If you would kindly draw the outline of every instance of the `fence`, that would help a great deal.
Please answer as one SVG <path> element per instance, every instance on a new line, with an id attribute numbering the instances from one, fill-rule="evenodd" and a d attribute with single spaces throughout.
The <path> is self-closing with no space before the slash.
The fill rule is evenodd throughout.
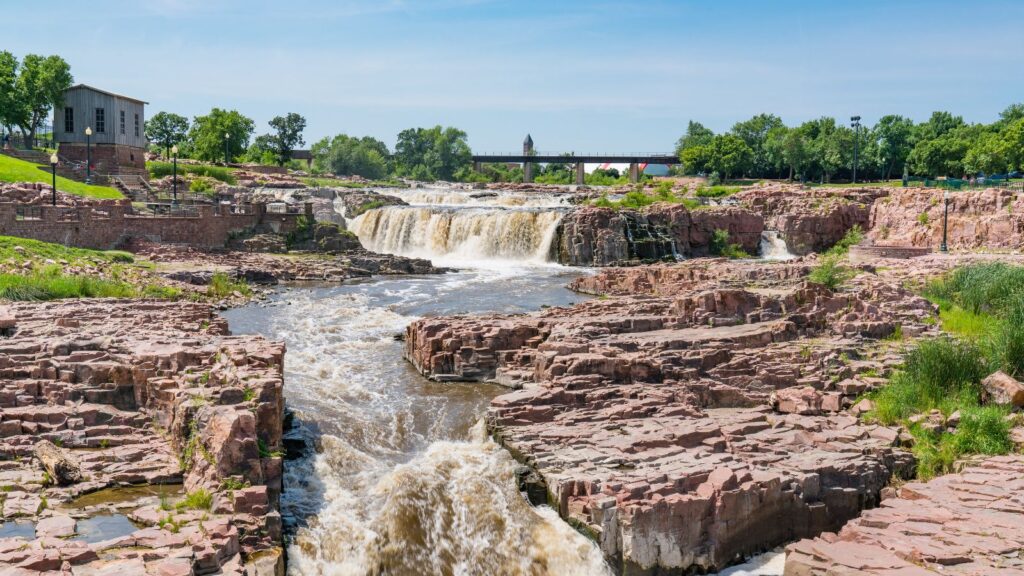
<path id="1" fill-rule="evenodd" d="M 973 190 L 995 188 L 1008 189 L 1017 192 L 1024 192 L 1024 180 L 1020 181 L 1009 181 L 1005 179 L 1000 179 L 988 180 L 981 178 L 972 180 L 958 179 L 952 179 L 936 180 L 925 178 L 910 178 L 905 181 L 905 186 L 918 186 L 928 188 L 938 188 L 948 190 Z"/>
<path id="2" fill-rule="evenodd" d="M 53 149 L 56 147 L 52 125 L 44 122 L 38 126 L 34 138 L 27 138 L 27 134 L 20 129 L 9 132 L 0 127 L 0 141 L 5 137 L 9 138 L 9 144 L 12 148 L 29 150 L 37 148 L 42 148 Z"/>

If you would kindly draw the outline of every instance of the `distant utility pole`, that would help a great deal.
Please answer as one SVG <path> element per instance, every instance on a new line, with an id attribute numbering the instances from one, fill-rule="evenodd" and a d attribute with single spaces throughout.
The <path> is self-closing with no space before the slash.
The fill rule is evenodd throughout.
<path id="1" fill-rule="evenodd" d="M 851 126 L 854 130 L 855 135 L 854 138 L 854 153 L 853 172 L 852 179 L 854 185 L 857 181 L 858 153 L 859 151 L 859 129 L 861 125 L 860 123 L 861 117 L 859 116 L 851 116 Z"/>

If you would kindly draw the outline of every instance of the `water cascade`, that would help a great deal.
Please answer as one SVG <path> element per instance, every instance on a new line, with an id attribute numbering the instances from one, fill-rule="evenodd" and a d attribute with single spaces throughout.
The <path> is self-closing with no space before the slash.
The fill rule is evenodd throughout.
<path id="1" fill-rule="evenodd" d="M 554 236 L 563 213 L 557 210 L 534 209 L 456 208 L 445 206 L 389 206 L 368 211 L 352 221 L 350 229 L 358 235 L 363 245 L 373 251 L 448 261 L 475 262 L 485 260 L 548 261 Z"/>
<path id="2" fill-rule="evenodd" d="M 779 232 L 766 230 L 761 233 L 760 247 L 761 257 L 766 260 L 788 260 L 797 257 L 790 253 L 784 239 L 782 239 Z"/>

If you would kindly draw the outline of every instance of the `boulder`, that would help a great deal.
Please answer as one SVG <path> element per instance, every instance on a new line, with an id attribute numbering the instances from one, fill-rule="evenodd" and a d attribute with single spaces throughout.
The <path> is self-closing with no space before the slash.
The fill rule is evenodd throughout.
<path id="1" fill-rule="evenodd" d="M 1018 408 L 1024 406 L 1024 384 L 1015 379 L 1002 371 L 998 371 L 985 378 L 982 382 L 983 389 L 988 401 L 1003 405 L 1011 405 Z"/>

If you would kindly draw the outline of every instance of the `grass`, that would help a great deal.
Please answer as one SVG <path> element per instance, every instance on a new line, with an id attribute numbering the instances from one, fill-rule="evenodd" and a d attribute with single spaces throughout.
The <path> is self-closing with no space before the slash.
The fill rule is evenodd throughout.
<path id="1" fill-rule="evenodd" d="M 80 264 L 98 261 L 129 263 L 134 263 L 134 256 L 128 252 L 112 250 L 104 251 L 67 247 L 62 245 L 35 240 L 11 236 L 0 236 L 0 260 L 12 259 L 17 262 L 22 262 L 26 260 L 40 260 L 51 259 L 56 261 L 65 260 L 73 264 Z M 15 249 L 19 246 L 21 250 Z"/>
<path id="2" fill-rule="evenodd" d="M 695 191 L 695 196 L 706 198 L 721 198 L 729 196 L 739 192 L 742 188 L 739 186 L 730 186 L 716 185 L 718 186 L 700 187 Z"/>
<path id="3" fill-rule="evenodd" d="M 191 174 L 197 176 L 212 178 L 228 184 L 237 184 L 236 180 L 233 174 L 234 170 L 226 167 L 201 164 L 190 164 L 178 163 L 177 167 L 177 171 L 179 175 Z M 174 163 L 166 162 L 147 162 L 146 166 L 152 178 L 160 178 L 172 175 L 174 170 Z"/>
<path id="4" fill-rule="evenodd" d="M 207 295 L 216 298 L 223 298 L 229 296 L 235 292 L 238 292 L 244 296 L 252 295 L 251 289 L 244 280 L 233 280 L 223 272 L 218 272 L 213 275 L 207 290 Z"/>
<path id="5" fill-rule="evenodd" d="M 730 236 L 728 230 L 722 229 L 716 229 L 713 233 L 709 246 L 709 251 L 712 255 L 721 256 L 732 259 L 745 258 L 750 258 L 749 254 L 742 250 L 741 245 L 729 242 Z"/>
<path id="6" fill-rule="evenodd" d="M 206 489 L 201 488 L 187 494 L 184 498 L 175 504 L 175 509 L 179 511 L 190 510 L 210 510 L 212 507 L 213 495 Z"/>
<path id="7" fill-rule="evenodd" d="M 18 301 L 33 301 L 75 298 L 113 297 L 122 298 L 136 296 L 136 290 L 128 283 L 97 278 L 89 276 L 71 276 L 58 273 L 38 272 L 27 275 L 11 274 L 0 274 L 0 299 Z"/>
<path id="8" fill-rule="evenodd" d="M 700 206 L 699 202 L 693 199 L 681 197 L 674 194 L 671 187 L 671 182 L 660 182 L 651 195 L 644 191 L 642 185 L 638 185 L 636 189 L 628 192 L 619 200 L 612 200 L 605 194 L 589 203 L 594 206 L 617 210 L 624 209 L 639 209 L 660 202 L 665 202 L 683 205 L 692 210 Z"/>
<path id="9" fill-rule="evenodd" d="M 52 181 L 52 177 L 49 171 L 44 171 L 36 164 L 0 154 L 0 181 L 7 182 L 39 182 L 49 185 Z M 103 199 L 119 199 L 123 198 L 122 194 L 113 187 L 89 185 L 62 177 L 57 176 L 57 189 L 62 192 L 80 196 Z"/>
<path id="10" fill-rule="evenodd" d="M 842 239 L 841 239 L 826 252 L 822 258 L 821 263 L 812 270 L 808 277 L 810 282 L 826 286 L 831 290 L 836 290 L 848 280 L 854 276 L 854 272 L 842 263 L 843 258 L 848 254 L 850 247 L 860 243 L 864 237 L 863 229 L 856 225 L 849 229 Z"/>

